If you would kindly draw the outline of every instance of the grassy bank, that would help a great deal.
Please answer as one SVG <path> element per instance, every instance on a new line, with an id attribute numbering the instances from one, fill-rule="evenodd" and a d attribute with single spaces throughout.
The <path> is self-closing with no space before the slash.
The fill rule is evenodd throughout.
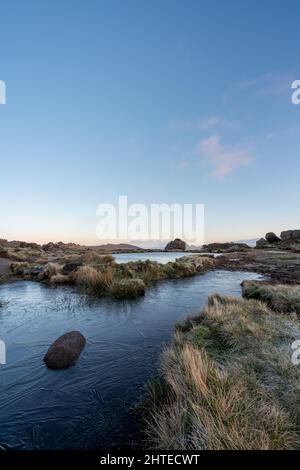
<path id="1" fill-rule="evenodd" d="M 299 322 L 297 318 L 276 313 L 263 303 L 257 300 L 239 299 L 215 295 L 209 298 L 208 304 L 199 316 L 190 319 L 176 328 L 173 344 L 164 352 L 161 372 L 162 382 L 151 385 L 145 404 L 146 410 L 146 429 L 148 444 L 151 448 L 168 449 L 291 449 L 300 448 L 300 400 L 298 391 L 300 375 L 300 367 L 293 365 L 291 359 L 291 345 L 295 338 L 300 338 Z"/>
<path id="2" fill-rule="evenodd" d="M 116 264 L 113 261 L 105 264 L 92 264 L 81 267 L 73 277 L 76 284 L 86 292 L 99 296 L 111 296 L 117 299 L 132 299 L 144 295 L 147 287 L 160 280 L 193 276 L 205 272 L 214 266 L 214 259 L 198 256 L 193 257 L 185 257 L 175 262 L 171 262 L 164 265 L 153 261 L 140 261 L 123 264 Z"/>
<path id="3" fill-rule="evenodd" d="M 216 263 L 214 258 L 199 256 L 185 256 L 173 262 L 161 264 L 151 260 L 131 262 L 123 264 L 115 263 L 113 257 L 108 255 L 100 255 L 96 253 L 88 253 L 64 264 L 57 262 L 50 262 L 42 264 L 23 262 L 14 262 L 11 267 L 13 275 L 21 278 L 46 282 L 54 285 L 63 283 L 76 285 L 83 292 L 100 297 L 110 296 L 116 299 L 132 299 L 144 295 L 147 287 L 160 280 L 188 277 L 203 273 L 214 267 Z"/>
<path id="4" fill-rule="evenodd" d="M 299 317 L 300 313 L 300 285 L 284 285 L 250 281 L 245 281 L 243 284 L 243 296 L 246 298 L 251 299 L 249 298 L 260 300 L 266 303 L 269 307 L 278 312 L 287 313 L 296 313 Z"/>

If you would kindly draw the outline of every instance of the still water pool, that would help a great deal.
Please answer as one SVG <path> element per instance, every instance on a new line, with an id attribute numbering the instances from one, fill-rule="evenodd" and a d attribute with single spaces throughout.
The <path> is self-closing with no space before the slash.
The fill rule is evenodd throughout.
<path id="1" fill-rule="evenodd" d="M 260 279 L 259 274 L 239 272 L 214 271 L 192 278 L 164 281 L 147 290 L 145 297 L 134 301 L 119 302 L 107 299 L 94 299 L 78 294 L 70 287 L 51 287 L 38 283 L 24 281 L 0 286 L 0 298 L 3 304 L 0 308 L 0 339 L 5 341 L 7 350 L 7 364 L 0 366 L 0 446 L 18 449 L 54 449 L 58 448 L 87 449 L 129 446 L 136 440 L 136 428 L 129 408 L 137 402 L 148 379 L 156 373 L 164 345 L 170 341 L 174 324 L 188 315 L 197 313 L 206 302 L 208 295 L 217 292 L 230 295 L 241 295 L 240 282 L 245 279 Z M 52 341 L 62 334 L 72 330 L 79 330 L 87 337 L 87 343 L 85 349 L 76 365 L 66 370 L 52 371 L 45 367 L 43 357 Z"/>

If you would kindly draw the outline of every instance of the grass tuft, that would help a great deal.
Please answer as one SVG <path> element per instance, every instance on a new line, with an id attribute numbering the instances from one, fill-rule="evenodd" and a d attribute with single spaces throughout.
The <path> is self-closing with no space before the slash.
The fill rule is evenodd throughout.
<path id="1" fill-rule="evenodd" d="M 261 282 L 249 281 L 243 281 L 243 296 L 248 299 L 255 299 L 260 300 L 268 304 L 268 306 L 276 311 L 284 313 L 292 313 L 294 312 L 300 315 L 300 285 L 291 285 L 273 284 Z"/>
<path id="2" fill-rule="evenodd" d="M 134 278 L 136 279 L 125 279 L 115 282 L 111 289 L 112 296 L 118 300 L 129 299 L 134 299 L 141 296 L 145 295 L 145 285 L 142 279 Z"/>
<path id="3" fill-rule="evenodd" d="M 165 351 L 161 370 L 164 387 L 159 389 L 150 387 L 147 399 L 146 414 L 146 430 L 149 446 L 161 449 L 300 449 L 300 399 L 297 391 L 300 378 L 300 369 L 291 363 L 291 344 L 300 333 L 298 321 L 273 312 L 260 301 L 239 299 L 216 295 L 210 297 L 207 305 L 197 319 L 190 320 L 185 328 L 175 330 L 173 344 Z"/>
<path id="4" fill-rule="evenodd" d="M 102 296 L 106 295 L 113 285 L 114 281 L 114 271 L 112 267 L 108 266 L 103 270 L 98 270 L 93 267 L 89 266 L 82 266 L 75 274 L 76 283 L 87 292 L 98 296 Z"/>
<path id="5" fill-rule="evenodd" d="M 55 275 L 53 275 L 51 276 L 50 283 L 53 284 L 59 284 L 70 283 L 70 276 L 68 275 L 64 275 L 59 273 Z"/>

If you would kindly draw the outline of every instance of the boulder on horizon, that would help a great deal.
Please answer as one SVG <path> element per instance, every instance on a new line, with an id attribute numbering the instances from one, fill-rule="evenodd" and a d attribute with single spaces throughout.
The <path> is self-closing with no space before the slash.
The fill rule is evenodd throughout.
<path id="1" fill-rule="evenodd" d="M 281 237 L 282 241 L 292 240 L 297 239 L 297 240 L 300 239 L 300 230 L 286 230 L 281 232 Z"/>
<path id="2" fill-rule="evenodd" d="M 281 239 L 273 232 L 268 232 L 265 237 L 268 243 L 277 243 L 281 241 Z"/>
<path id="3" fill-rule="evenodd" d="M 267 246 L 268 244 L 267 240 L 264 238 L 262 238 L 256 241 L 256 247 L 259 248 L 263 248 Z"/>
<path id="4" fill-rule="evenodd" d="M 212 243 L 204 245 L 201 251 L 202 252 L 207 253 L 205 252 L 212 253 L 224 253 L 229 252 L 227 253 L 238 251 L 246 251 L 251 249 L 251 247 L 245 243 L 235 242 L 224 242 L 226 243 L 218 242 L 214 242 L 216 243 Z"/>
<path id="5" fill-rule="evenodd" d="M 170 251 L 185 251 L 186 247 L 186 243 L 180 239 L 178 238 L 174 239 L 176 240 L 171 241 L 166 245 L 165 250 Z"/>

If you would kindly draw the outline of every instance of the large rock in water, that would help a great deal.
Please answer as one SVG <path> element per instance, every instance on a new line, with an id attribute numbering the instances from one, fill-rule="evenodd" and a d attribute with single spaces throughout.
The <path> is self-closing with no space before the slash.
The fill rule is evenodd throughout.
<path id="1" fill-rule="evenodd" d="M 166 245 L 165 250 L 171 250 L 180 251 L 184 251 L 186 248 L 186 243 L 180 239 L 178 238 L 174 239 L 176 240 L 171 241 Z"/>
<path id="2" fill-rule="evenodd" d="M 61 336 L 52 343 L 47 352 L 44 358 L 44 362 L 45 362 L 48 368 L 56 370 L 59 369 L 67 368 L 74 364 L 78 358 L 80 354 L 84 348 L 86 341 L 85 337 L 81 333 L 77 331 L 71 331 Z"/>
<path id="3" fill-rule="evenodd" d="M 281 241 L 281 240 L 274 232 L 270 232 L 268 233 L 267 233 L 265 237 L 268 242 L 271 243 L 276 243 Z"/>

